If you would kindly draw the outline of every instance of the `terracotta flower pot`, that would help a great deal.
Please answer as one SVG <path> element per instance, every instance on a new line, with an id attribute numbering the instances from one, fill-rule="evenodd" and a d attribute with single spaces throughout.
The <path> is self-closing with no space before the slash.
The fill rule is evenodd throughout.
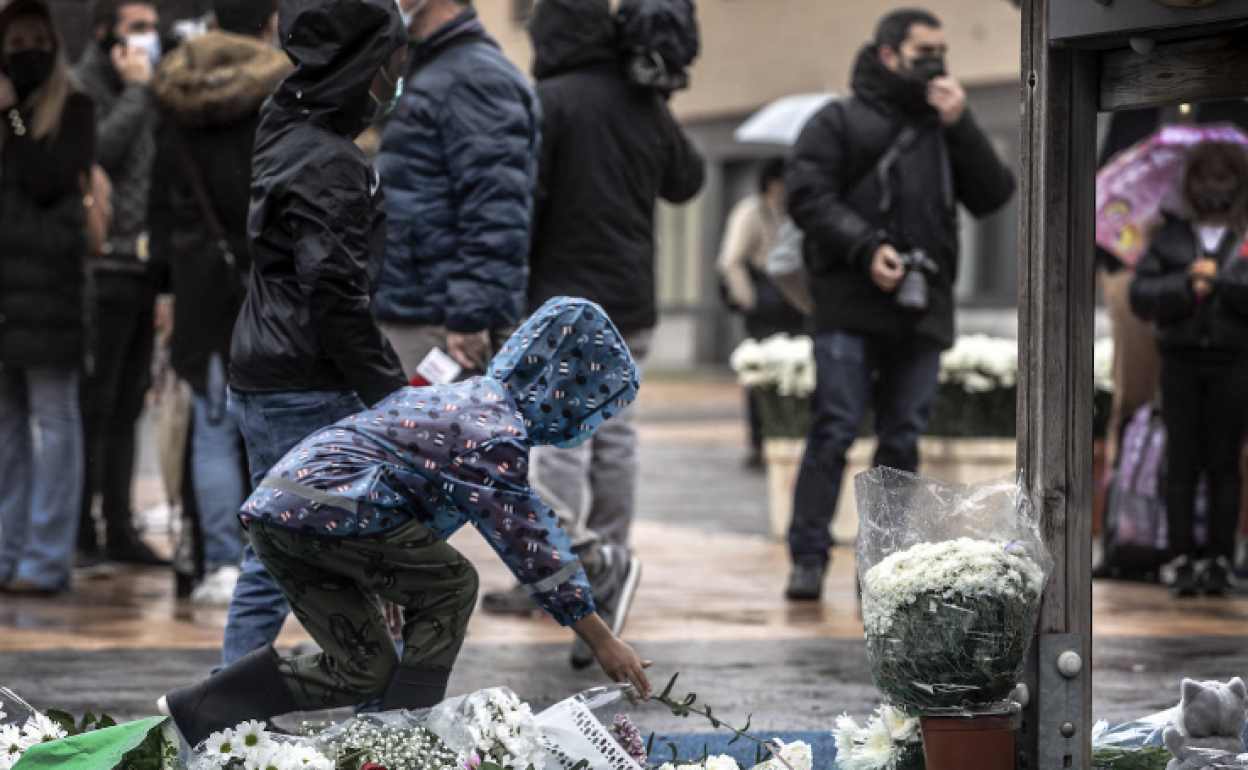
<path id="1" fill-rule="evenodd" d="M 1015 734 L 1021 722 L 1021 714 L 1000 713 L 967 717 L 921 717 L 921 732 L 927 770 L 965 770 L 970 767 L 979 770 L 1013 770 L 1015 763 Z"/>

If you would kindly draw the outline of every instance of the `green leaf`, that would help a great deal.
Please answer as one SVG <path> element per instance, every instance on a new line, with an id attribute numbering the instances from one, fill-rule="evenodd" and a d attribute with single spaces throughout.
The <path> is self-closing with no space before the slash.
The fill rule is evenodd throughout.
<path id="1" fill-rule="evenodd" d="M 78 726 L 78 732 L 81 733 L 87 732 L 91 725 L 93 725 L 97 720 L 96 716 L 90 712 L 87 712 L 82 718 Z"/>
<path id="2" fill-rule="evenodd" d="M 672 677 L 658 699 L 666 699 L 670 696 L 673 689 L 679 676 L 679 672 L 675 673 Z"/>
<path id="3" fill-rule="evenodd" d="M 589 761 L 585 759 L 582 759 L 571 768 L 571 770 L 584 770 L 589 767 Z"/>
<path id="4" fill-rule="evenodd" d="M 653 731 L 650 735 L 646 745 L 646 753 L 649 757 L 653 752 L 653 747 L 656 735 Z"/>
<path id="5" fill-rule="evenodd" d="M 674 764 L 678 763 L 679 759 L 679 752 L 676 746 L 673 742 L 668 742 L 667 744 L 672 753 L 671 763 Z"/>
<path id="6" fill-rule="evenodd" d="M 106 728 L 117 726 L 117 722 L 110 716 L 104 713 L 100 718 L 96 725 L 96 729 L 108 729 Z"/>
<path id="7" fill-rule="evenodd" d="M 66 712 L 54 709 L 50 709 L 44 713 L 47 717 L 61 727 L 70 736 L 78 735 L 81 731 L 77 727 L 74 719 L 72 715 Z"/>
<path id="8" fill-rule="evenodd" d="M 496 763 L 488 762 L 482 762 L 479 767 L 479 770 L 505 770 L 502 766 Z"/>

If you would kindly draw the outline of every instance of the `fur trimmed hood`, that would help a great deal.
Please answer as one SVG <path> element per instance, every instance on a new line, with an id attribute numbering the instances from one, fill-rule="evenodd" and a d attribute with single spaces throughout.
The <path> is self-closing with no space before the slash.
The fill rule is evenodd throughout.
<path id="1" fill-rule="evenodd" d="M 153 92 L 158 102 L 181 122 L 190 126 L 220 125 L 255 112 L 294 68 L 286 54 L 256 39 L 218 31 L 212 31 L 186 43 L 166 57 L 153 80 Z"/>

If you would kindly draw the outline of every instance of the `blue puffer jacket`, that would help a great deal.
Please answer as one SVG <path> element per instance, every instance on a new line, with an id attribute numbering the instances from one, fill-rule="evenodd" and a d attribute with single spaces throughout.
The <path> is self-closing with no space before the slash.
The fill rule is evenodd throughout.
<path id="1" fill-rule="evenodd" d="M 540 118 L 539 107 L 531 87 L 484 30 L 474 11 L 468 10 L 411 50 L 401 98 L 383 135 L 377 163 L 386 191 L 388 222 L 387 257 L 375 303 L 377 318 L 406 324 L 435 325 L 463 333 L 512 327 L 523 317 L 533 193 L 536 182 Z"/>

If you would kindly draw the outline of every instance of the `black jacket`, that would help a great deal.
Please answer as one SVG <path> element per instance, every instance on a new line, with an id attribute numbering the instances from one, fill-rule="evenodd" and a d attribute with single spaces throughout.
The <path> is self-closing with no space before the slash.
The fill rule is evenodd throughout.
<path id="1" fill-rule="evenodd" d="M 1241 355 L 1248 350 L 1248 258 L 1239 257 L 1238 243 L 1223 258 L 1213 293 L 1200 302 L 1194 293 L 1187 272 L 1200 251 L 1195 231 L 1187 221 L 1175 215 L 1167 215 L 1163 225 L 1154 236 L 1150 247 L 1138 264 L 1130 295 L 1132 309 L 1142 319 L 1155 322 L 1157 346 L 1163 355 L 1208 352 L 1224 352 Z"/>
<path id="2" fill-rule="evenodd" d="M 214 31 L 190 41 L 164 59 L 154 79 L 153 91 L 165 115 L 158 133 L 149 211 L 153 276 L 160 292 L 173 292 L 176 301 L 170 360 L 178 375 L 202 392 L 206 387 L 208 361 L 214 353 L 228 360 L 232 335 L 251 261 L 247 237 L 247 220 L 253 144 L 261 105 L 291 68 L 287 56 L 256 39 Z M 217 238 L 191 182 L 192 172 L 198 179 L 236 261 L 232 272 L 216 245 Z"/>
<path id="3" fill-rule="evenodd" d="M 90 99 L 81 93 L 71 93 L 64 107 L 60 128 L 53 141 L 34 141 L 29 134 L 17 136 L 12 119 L 3 121 L 4 146 L 0 161 L 0 279 L 0 367 L 44 367 L 78 370 L 84 363 L 85 309 L 83 296 L 84 266 L 88 247 L 85 232 L 85 214 L 80 176 L 89 172 L 94 154 L 94 110 Z M 20 115 L 24 124 L 30 120 L 30 115 Z"/>
<path id="4" fill-rule="evenodd" d="M 394 0 L 287 0 L 281 15 L 281 40 L 296 68 L 264 106 L 255 139 L 248 227 L 252 264 L 249 290 L 234 331 L 230 367 L 230 385 L 242 393 L 353 391 L 370 405 L 405 384 L 399 360 L 377 325 L 371 306 L 385 254 L 386 230 L 383 195 L 378 174 L 352 140 L 364 130 L 375 103 L 369 92 L 371 81 L 388 57 L 408 42 Z"/>
<path id="5" fill-rule="evenodd" d="M 954 200 L 962 203 L 975 217 L 986 216 L 1006 203 L 1014 190 L 1013 178 L 968 110 L 957 125 L 945 129 L 930 107 L 907 107 L 902 79 L 882 65 L 874 48 L 867 47 L 858 57 L 853 77 L 853 97 L 832 102 L 806 125 L 794 149 L 787 181 L 791 217 L 806 236 L 805 257 L 810 270 L 816 333 L 839 331 L 861 334 L 915 334 L 945 348 L 953 341 L 953 287 L 958 267 L 958 218 Z M 878 289 L 869 276 L 875 249 L 888 242 L 902 250 L 921 247 L 939 266 L 939 273 L 930 278 L 929 310 L 913 316 L 897 308 L 893 296 Z M 879 213 L 882 191 L 873 169 L 905 126 L 913 126 L 919 133 L 894 164 L 888 188 L 893 200 L 890 214 Z"/>
<path id="6" fill-rule="evenodd" d="M 704 181 L 704 160 L 675 121 L 663 99 L 654 92 L 631 87 L 623 78 L 623 65 L 616 48 L 616 31 L 607 4 L 545 0 L 537 6 L 531 30 L 535 51 L 534 74 L 542 110 L 542 144 L 530 266 L 529 307 L 532 312 L 550 298 L 563 295 L 587 298 L 601 305 L 621 330 L 652 328 L 656 322 L 654 219 L 657 199 L 681 204 L 696 195 Z"/>

